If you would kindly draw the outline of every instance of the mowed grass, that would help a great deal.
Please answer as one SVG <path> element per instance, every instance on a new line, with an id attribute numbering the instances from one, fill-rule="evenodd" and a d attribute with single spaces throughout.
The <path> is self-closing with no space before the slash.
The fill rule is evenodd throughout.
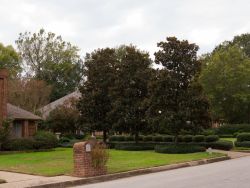
<path id="1" fill-rule="evenodd" d="M 238 139 L 234 138 L 220 138 L 220 140 L 230 141 L 234 142 Z"/>
<path id="2" fill-rule="evenodd" d="M 4 154 L 0 155 L 0 170 L 3 170 L 17 172 L 47 176 L 53 176 L 73 173 L 73 153 L 72 148 L 58 148 L 54 150 L 56 151 L 40 152 L 24 153 Z M 211 155 L 205 152 L 189 154 L 160 154 L 153 151 L 131 151 L 109 150 L 110 158 L 108 164 L 108 172 L 112 173 L 131 170 L 136 169 L 170 164 L 202 159 L 223 156 L 223 154 L 214 153 Z"/>

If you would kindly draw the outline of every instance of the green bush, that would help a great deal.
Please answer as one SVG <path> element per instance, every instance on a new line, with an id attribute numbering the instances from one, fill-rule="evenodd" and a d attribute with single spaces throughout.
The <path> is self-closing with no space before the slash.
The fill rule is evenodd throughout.
<path id="1" fill-rule="evenodd" d="M 205 136 L 203 135 L 196 135 L 194 136 L 193 137 L 193 142 L 204 142 L 205 140 Z"/>
<path id="2" fill-rule="evenodd" d="M 236 147 L 243 147 L 250 148 L 250 141 L 244 141 L 242 142 L 236 141 L 235 144 Z"/>
<path id="3" fill-rule="evenodd" d="M 152 138 L 154 142 L 163 142 L 163 137 L 159 135 L 157 136 L 155 136 Z"/>
<path id="4" fill-rule="evenodd" d="M 153 139 L 153 137 L 149 135 L 148 136 L 144 136 L 143 139 L 143 141 L 148 142 L 148 141 L 152 141 Z"/>
<path id="5" fill-rule="evenodd" d="M 206 143 L 206 147 L 208 148 L 210 147 L 214 149 L 229 150 L 231 150 L 233 147 L 233 142 L 229 141 L 216 141 L 218 142 L 214 142 Z"/>
<path id="6" fill-rule="evenodd" d="M 215 130 L 213 129 L 206 129 L 208 130 L 204 130 L 202 133 L 202 135 L 208 136 L 211 135 L 215 135 Z"/>
<path id="7" fill-rule="evenodd" d="M 215 129 L 215 133 L 221 135 L 232 135 L 237 132 L 250 132 L 250 124 L 225 124 L 227 125 L 223 125 Z"/>
<path id="8" fill-rule="evenodd" d="M 38 131 L 34 136 L 34 140 L 36 141 L 35 148 L 38 149 L 49 149 L 54 148 L 58 145 L 58 141 L 56 137 L 53 133 L 45 131 Z"/>
<path id="9" fill-rule="evenodd" d="M 246 141 L 250 141 L 250 133 L 239 133 L 237 136 L 237 141 L 240 142 Z"/>
<path id="10" fill-rule="evenodd" d="M 230 138 L 235 137 L 231 134 L 226 134 L 228 135 L 219 135 L 220 138 Z"/>
<path id="11" fill-rule="evenodd" d="M 161 153 L 178 154 L 182 154 L 189 153 L 202 152 L 206 151 L 206 148 L 201 146 L 195 145 L 190 145 L 178 144 L 176 145 L 167 145 L 169 146 L 159 145 L 155 146 L 155 150 L 157 153 Z"/>
<path id="12" fill-rule="evenodd" d="M 134 139 L 135 141 L 134 136 L 125 136 L 125 141 L 134 141 Z"/>
<path id="13" fill-rule="evenodd" d="M 163 142 L 173 142 L 174 140 L 174 136 L 169 135 L 165 135 L 164 137 L 163 135 Z"/>
<path id="14" fill-rule="evenodd" d="M 187 135 L 183 136 L 183 141 L 187 143 L 190 142 L 192 142 L 193 136 L 191 135 Z"/>
<path id="15" fill-rule="evenodd" d="M 136 143 L 138 144 L 132 143 L 128 143 L 124 144 L 122 143 L 118 143 L 120 144 L 115 144 L 115 149 L 118 150 L 136 151 L 149 150 L 153 150 L 154 148 L 154 144 Z"/>
<path id="16" fill-rule="evenodd" d="M 121 135 L 117 135 L 116 137 L 117 141 L 121 141 L 119 142 L 125 141 L 125 136 Z"/>
<path id="17" fill-rule="evenodd" d="M 215 135 L 208 135 L 210 136 L 206 136 L 205 139 L 206 142 L 215 142 L 219 140 L 219 136 Z"/>
<path id="18" fill-rule="evenodd" d="M 9 140 L 3 144 L 2 149 L 8 151 L 18 151 L 33 150 L 35 148 L 36 142 L 35 140 L 28 138 L 15 138 L 17 139 L 13 139 Z"/>
<path id="19" fill-rule="evenodd" d="M 178 135 L 177 139 L 179 143 L 180 142 L 185 142 L 183 140 L 183 136 L 182 135 Z"/>

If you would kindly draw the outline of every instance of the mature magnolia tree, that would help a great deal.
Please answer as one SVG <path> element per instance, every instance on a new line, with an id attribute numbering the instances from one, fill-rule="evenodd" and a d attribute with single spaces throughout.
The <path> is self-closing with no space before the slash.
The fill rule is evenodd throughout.
<path id="1" fill-rule="evenodd" d="M 194 44 L 191 44 L 187 41 L 180 41 L 174 37 L 169 37 L 166 41 L 158 43 L 159 51 L 155 53 L 155 62 L 163 66 L 163 70 L 158 70 L 158 72 L 151 82 L 149 86 L 150 93 L 148 115 L 150 120 L 160 125 L 165 125 L 176 137 L 176 141 L 181 130 L 189 130 L 197 131 L 202 128 L 209 127 L 210 122 L 209 115 L 209 105 L 207 100 L 202 91 L 201 87 L 197 81 L 201 68 L 201 64 L 197 57 L 198 46 Z"/>
<path id="2" fill-rule="evenodd" d="M 9 86 L 8 93 L 8 100 L 11 104 L 22 107 L 22 108 L 35 113 L 38 109 L 49 103 L 50 96 L 51 90 L 51 86 L 47 85 L 46 82 L 33 79 L 27 79 L 24 78 L 20 79 L 13 79 L 9 81 L 8 88 Z"/>
<path id="3" fill-rule="evenodd" d="M 83 64 L 78 54 L 79 49 L 67 42 L 63 41 L 62 36 L 57 36 L 52 32 L 47 33 L 42 29 L 37 33 L 32 34 L 29 32 L 21 33 L 16 41 L 17 47 L 20 54 L 27 67 L 29 68 L 28 74 L 36 79 L 46 81 L 49 85 L 53 86 L 51 96 L 51 101 L 55 100 L 62 97 L 69 93 L 74 91 L 79 84 L 82 79 L 82 72 Z"/>
<path id="4" fill-rule="evenodd" d="M 82 93 L 82 98 L 81 96 L 78 106 L 79 111 L 80 109 L 82 122 L 89 127 L 89 130 L 94 131 L 103 131 L 103 139 L 106 143 L 107 134 L 112 127 L 112 123 L 110 118 L 108 114 L 111 109 L 111 98 L 109 94 L 110 88 L 114 86 L 115 72 L 115 65 L 117 61 L 115 54 L 115 49 L 105 48 L 107 49 L 99 49 L 91 53 L 92 54 L 87 54 L 85 61 L 85 66 L 84 75 L 86 78 L 86 80 L 80 88 L 80 92 Z"/>
<path id="5" fill-rule="evenodd" d="M 147 122 L 146 120 L 145 113 L 146 111 L 145 100 L 148 94 L 147 86 L 151 75 L 151 68 L 152 62 L 150 58 L 148 53 L 140 51 L 136 47 L 132 46 L 122 46 L 116 50 L 118 62 L 116 66 L 116 78 L 110 94 L 112 99 L 112 109 L 109 115 L 114 119 L 114 129 L 118 131 L 132 133 L 135 137 L 135 141 L 138 142 L 138 137 L 140 132 L 146 129 Z"/>
<path id="6" fill-rule="evenodd" d="M 248 50 L 237 45 L 233 45 L 229 44 L 231 45 L 218 48 L 211 54 L 207 56 L 204 60 L 204 68 L 201 75 L 201 81 L 203 85 L 205 90 L 208 95 L 211 102 L 213 115 L 213 119 L 224 119 L 224 121 L 231 123 L 250 123 L 250 59 L 247 54 Z"/>
<path id="7" fill-rule="evenodd" d="M 9 75 L 10 73 L 10 78 L 14 78 L 18 76 L 18 74 L 20 74 L 22 70 L 21 63 L 21 61 L 17 53 L 12 46 L 4 46 L 4 45 L 0 43 L 0 69 L 8 69 Z"/>

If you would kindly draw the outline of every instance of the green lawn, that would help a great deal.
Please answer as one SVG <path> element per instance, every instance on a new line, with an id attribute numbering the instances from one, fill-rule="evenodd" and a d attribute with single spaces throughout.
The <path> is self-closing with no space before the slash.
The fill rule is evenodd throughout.
<path id="1" fill-rule="evenodd" d="M 220 140 L 230 141 L 235 142 L 236 140 L 236 138 L 220 138 Z"/>
<path id="2" fill-rule="evenodd" d="M 11 171 L 48 176 L 52 176 L 66 174 L 72 174 L 73 169 L 73 165 L 72 148 L 58 148 L 54 151 L 25 153 L 5 154 L 0 155 L 0 170 L 4 170 Z M 178 163 L 186 161 L 196 160 L 221 156 L 224 154 L 213 153 L 215 154 L 210 155 L 206 152 L 189 154 L 160 154 L 153 151 L 128 151 L 110 150 L 109 155 L 110 155 L 110 159 L 108 163 L 108 172 L 113 173 L 122 171 L 126 171 L 134 169 L 163 165 L 167 164 Z"/>

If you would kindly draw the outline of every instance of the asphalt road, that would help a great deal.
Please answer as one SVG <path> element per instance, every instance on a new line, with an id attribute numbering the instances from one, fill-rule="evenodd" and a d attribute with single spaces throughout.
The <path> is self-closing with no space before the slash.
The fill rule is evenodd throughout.
<path id="1" fill-rule="evenodd" d="M 83 188 L 250 188 L 250 157 L 243 157 L 239 158 L 215 163 L 198 166 L 190 167 L 179 169 L 156 173 L 138 176 L 116 180 L 101 183 L 85 185 L 86 186 L 79 186 L 78 188 L 82 187 Z"/>

